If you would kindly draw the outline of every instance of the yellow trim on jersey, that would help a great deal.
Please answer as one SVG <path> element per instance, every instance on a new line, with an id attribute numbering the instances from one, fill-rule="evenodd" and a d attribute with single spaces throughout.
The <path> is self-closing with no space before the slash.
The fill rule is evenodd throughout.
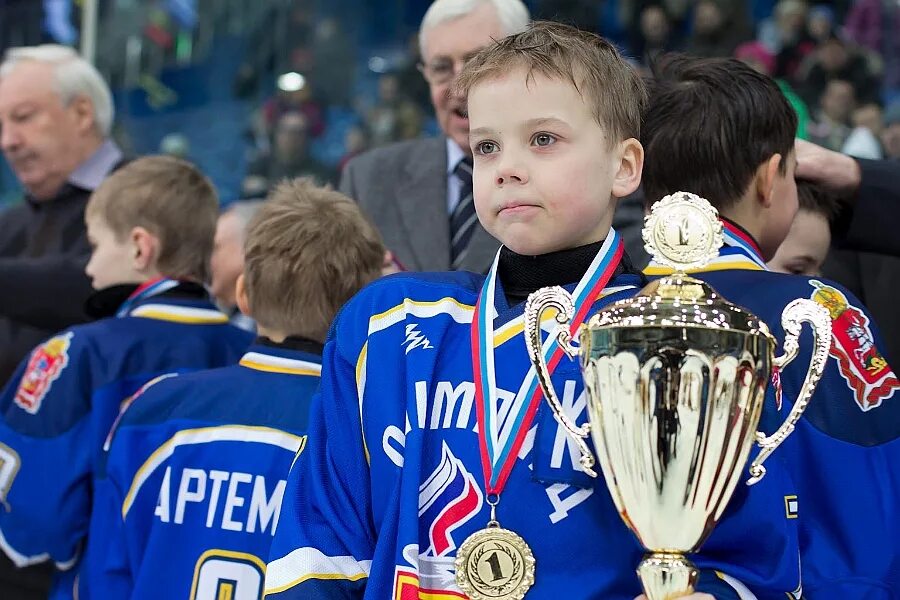
<path id="1" fill-rule="evenodd" d="M 367 465 L 371 464 L 370 454 L 367 447 L 363 422 L 362 408 L 363 400 L 367 377 L 366 371 L 367 365 L 368 341 L 367 339 L 360 352 L 355 369 L 355 376 L 357 391 L 359 411 L 361 435 L 364 454 Z"/>
<path id="2" fill-rule="evenodd" d="M 238 365 L 260 371 L 276 373 L 315 376 L 321 377 L 321 368 L 317 369 L 307 368 L 292 368 L 283 366 L 279 366 L 261 363 L 246 359 L 241 359 Z"/>
<path id="3" fill-rule="evenodd" d="M 420 307 L 433 307 L 441 304 L 448 303 L 454 304 L 465 311 L 470 311 L 474 312 L 474 305 L 470 305 L 464 304 L 452 297 L 448 296 L 435 301 L 417 301 L 405 298 L 403 302 L 381 313 L 376 314 L 370 317 L 370 322 L 373 321 L 381 320 L 404 308 L 409 305 Z"/>
<path id="4" fill-rule="evenodd" d="M 137 307 L 127 315 L 132 317 L 147 318 L 186 324 L 224 324 L 229 322 L 227 315 L 216 310 L 195 308 L 191 307 L 171 306 L 163 304 L 148 304 Z"/>
<path id="5" fill-rule="evenodd" d="M 495 348 L 515 337 L 524 331 L 524 318 L 520 316 L 495 330 L 494 336 Z M 598 294 L 594 301 L 598 301 L 608 296 L 630 289 L 637 289 L 637 286 L 616 286 L 618 287 L 605 288 Z M 541 322 L 542 326 L 548 321 L 555 318 L 558 311 L 552 309 L 545 312 Z"/>
<path id="6" fill-rule="evenodd" d="M 331 580 L 336 580 L 357 581 L 368 577 L 367 573 L 360 573 L 352 575 L 346 575 L 338 573 L 310 573 L 277 588 L 269 589 L 265 589 L 265 596 L 279 593 L 296 586 L 310 579 Z"/>
<path id="7" fill-rule="evenodd" d="M 137 494 L 152 472 L 171 456 L 175 448 L 182 445 L 228 441 L 255 443 L 270 443 L 295 453 L 306 436 L 297 436 L 288 432 L 268 427 L 239 425 L 220 426 L 189 429 L 178 431 L 151 454 L 133 476 L 132 481 L 123 503 L 121 515 L 124 521 Z"/>
<path id="8" fill-rule="evenodd" d="M 699 273 L 726 270 L 739 270 L 764 271 L 765 269 L 754 263 L 747 261 L 727 261 L 729 262 L 712 263 L 701 268 L 688 270 L 687 273 Z M 654 276 L 668 275 L 674 273 L 672 268 L 661 266 L 648 266 L 643 271 L 645 275 Z"/>

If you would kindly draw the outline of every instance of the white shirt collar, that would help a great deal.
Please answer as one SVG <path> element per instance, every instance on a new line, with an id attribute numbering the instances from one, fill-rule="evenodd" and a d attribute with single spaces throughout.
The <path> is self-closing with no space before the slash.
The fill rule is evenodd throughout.
<path id="1" fill-rule="evenodd" d="M 463 160 L 466 156 L 464 152 L 450 137 L 446 138 L 447 150 L 447 174 L 450 175 L 454 174 L 458 163 Z"/>

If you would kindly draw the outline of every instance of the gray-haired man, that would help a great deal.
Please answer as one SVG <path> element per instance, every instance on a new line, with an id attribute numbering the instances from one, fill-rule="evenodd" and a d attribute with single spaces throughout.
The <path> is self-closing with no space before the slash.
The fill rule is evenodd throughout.
<path id="1" fill-rule="evenodd" d="M 419 32 L 422 63 L 420 68 L 428 84 L 437 119 L 444 135 L 438 138 L 413 140 L 379 148 L 363 154 L 348 163 L 342 175 L 340 189 L 358 202 L 380 230 L 386 246 L 401 265 L 411 270 L 443 271 L 453 269 L 483 272 L 487 270 L 499 245 L 478 223 L 471 194 L 471 152 L 468 142 L 468 119 L 465 112 L 465 99 L 453 93 L 451 84 L 467 59 L 492 41 L 524 30 L 529 24 L 529 12 L 521 0 L 434 0 L 424 17 Z"/>
<path id="2" fill-rule="evenodd" d="M 97 71 L 72 50 L 62 46 L 46 45 L 8 50 L 0 69 L 0 149 L 26 191 L 26 201 L 0 214 L 0 385 L 5 384 L 23 356 L 43 339 L 59 329 L 84 319 L 82 306 L 91 289 L 83 269 L 90 251 L 82 215 L 88 196 L 122 159 L 121 151 L 108 139 L 114 112 L 109 89 Z M 11 600 L 45 597 L 46 576 L 31 570 L 14 571 L 6 560 L 0 560 L 0 597 Z M 10 556 L 20 567 L 32 563 L 27 557 Z"/>

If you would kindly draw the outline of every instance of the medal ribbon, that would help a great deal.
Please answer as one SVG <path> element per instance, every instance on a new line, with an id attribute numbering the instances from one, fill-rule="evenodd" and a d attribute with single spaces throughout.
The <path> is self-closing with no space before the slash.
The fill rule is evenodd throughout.
<path id="1" fill-rule="evenodd" d="M 708 264 L 698 269 L 690 269 L 688 273 L 695 273 L 725 269 L 769 270 L 762 257 L 760 248 L 752 238 L 738 226 L 725 219 L 721 219 L 723 226 L 723 234 L 724 242 L 723 247 L 719 249 L 719 256 Z M 668 275 L 674 271 L 671 267 L 662 265 L 652 260 L 645 269 L 645 274 L 652 276 Z"/>
<path id="2" fill-rule="evenodd" d="M 764 270 L 768 270 L 767 266 L 761 256 L 762 252 L 760 248 L 754 240 L 745 232 L 741 228 L 727 220 L 722 219 L 723 229 L 723 234 L 725 245 L 730 248 L 739 249 L 742 254 Z M 728 248 L 724 248 L 720 250 L 720 255 L 726 255 Z"/>
<path id="3" fill-rule="evenodd" d="M 140 285 L 119 308 L 116 314 L 117 317 L 127 316 L 134 306 L 134 304 L 143 299 L 161 294 L 178 286 L 180 282 L 176 280 L 164 278 L 158 278 L 146 282 Z"/>
<path id="4" fill-rule="evenodd" d="M 500 253 L 498 253 L 486 278 L 474 312 L 471 331 L 473 371 L 480 447 L 487 494 L 499 494 L 504 487 L 543 396 L 534 366 L 530 367 L 502 424 L 497 389 L 494 359 L 494 319 L 497 314 L 495 303 L 497 270 Z M 573 335 L 586 318 L 589 310 L 620 264 L 625 244 L 612 228 L 605 242 L 575 289 L 573 296 L 575 315 L 569 329 Z M 543 343 L 542 350 L 550 372 L 554 370 L 564 353 L 555 342 L 555 336 L 551 336 Z"/>

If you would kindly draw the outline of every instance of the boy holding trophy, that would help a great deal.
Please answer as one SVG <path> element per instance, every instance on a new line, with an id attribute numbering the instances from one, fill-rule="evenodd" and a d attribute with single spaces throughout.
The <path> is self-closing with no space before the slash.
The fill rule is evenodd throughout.
<path id="1" fill-rule="evenodd" d="M 291 472 L 266 574 L 267 598 L 319 598 L 546 599 L 551 598 L 632 600 L 642 589 L 634 571 L 643 548 L 624 525 L 602 480 L 587 476 L 578 450 L 546 407 L 523 339 L 525 298 L 543 286 L 561 286 L 574 295 L 576 324 L 599 308 L 634 294 L 647 280 L 635 272 L 611 223 L 615 200 L 636 190 L 642 174 L 643 148 L 637 140 L 647 92 L 638 76 L 606 40 L 562 25 L 536 22 L 528 31 L 500 40 L 468 61 L 458 83 L 468 96 L 475 200 L 480 223 L 504 244 L 488 273 L 402 274 L 375 282 L 348 303 L 335 322 L 325 349 L 321 387 L 311 409 L 308 445 Z M 789 598 L 800 582 L 796 521 L 784 516 L 785 497 L 796 492 L 782 461 L 768 462 L 769 473 L 758 486 L 740 488 L 695 562 L 700 570 L 697 598 Z M 585 393 L 578 365 L 555 354 L 549 361 L 564 412 L 576 422 L 584 422 Z"/>
<path id="2" fill-rule="evenodd" d="M 798 207 L 794 149 L 796 116 L 773 81 L 736 60 L 671 57 L 658 66 L 641 137 L 647 154 L 643 182 L 648 204 L 682 189 L 701 195 L 719 210 L 725 231 L 725 246 L 699 276 L 730 300 L 754 313 L 768 324 L 776 338 L 783 338 L 780 322 L 781 309 L 796 298 L 810 298 L 827 309 L 832 319 L 832 345 L 818 389 L 779 458 L 785 460 L 796 488 L 794 497 L 786 501 L 785 511 L 799 523 L 803 591 L 813 598 L 891 598 L 900 585 L 900 518 L 897 511 L 900 483 L 896 470 L 900 448 L 900 382 L 883 356 L 877 327 L 863 305 L 841 285 L 816 277 L 772 273 L 765 267 L 787 235 Z M 803 370 L 791 366 L 780 373 L 780 386 L 788 403 L 797 398 Z M 810 344 L 801 342 L 797 364 L 807 363 Z M 671 270 L 651 262 L 646 274 L 661 275 Z M 770 387 L 766 405 L 776 406 L 778 384 Z M 775 425 L 763 414 L 763 430 L 772 431 Z"/>

